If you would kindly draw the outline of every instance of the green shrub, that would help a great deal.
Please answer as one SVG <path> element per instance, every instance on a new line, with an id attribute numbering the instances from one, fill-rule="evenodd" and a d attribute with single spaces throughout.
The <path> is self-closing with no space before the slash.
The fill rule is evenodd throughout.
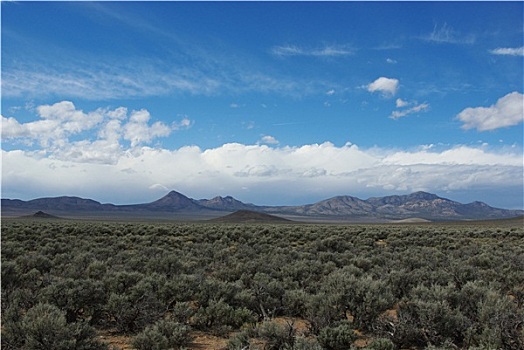
<path id="1" fill-rule="evenodd" d="M 257 328 L 258 336 L 266 341 L 265 349 L 270 350 L 289 349 L 293 349 L 295 341 L 295 334 L 296 330 L 291 323 L 284 325 L 280 325 L 274 322 L 267 321 L 260 324 Z"/>
<path id="2" fill-rule="evenodd" d="M 344 310 L 338 294 L 334 294 L 321 292 L 320 293 L 309 297 L 306 308 L 306 320 L 309 320 L 311 331 L 316 335 L 323 328 L 327 327 L 340 320 L 344 317 Z"/>
<path id="3" fill-rule="evenodd" d="M 189 302 L 176 302 L 171 309 L 171 318 L 180 323 L 188 323 L 191 317 L 194 316 L 195 312 L 196 312 Z"/>
<path id="4" fill-rule="evenodd" d="M 373 340 L 371 344 L 364 349 L 369 350 L 395 350 L 396 348 L 395 344 L 389 339 L 385 338 L 378 338 Z"/>
<path id="5" fill-rule="evenodd" d="M 512 302 L 509 298 L 494 291 L 487 292 L 486 299 L 479 303 L 480 334 L 476 336 L 477 345 L 495 348 L 513 349 L 524 349 L 524 331 L 523 327 L 524 317 L 524 311 L 517 308 L 516 303 Z"/>
<path id="6" fill-rule="evenodd" d="M 295 338 L 295 342 L 293 346 L 293 350 L 322 350 L 322 348 L 316 339 L 311 339 L 299 336 Z"/>
<path id="7" fill-rule="evenodd" d="M 372 329 L 377 317 L 393 305 L 394 298 L 387 284 L 382 280 L 374 279 L 370 276 L 356 277 L 351 270 L 347 268 L 343 268 L 333 272 L 323 281 L 322 288 L 327 295 L 332 295 L 338 298 L 336 301 L 335 308 L 340 313 L 347 309 L 354 318 L 354 322 L 356 327 L 367 330 Z"/>
<path id="8" fill-rule="evenodd" d="M 249 335 L 245 332 L 239 332 L 230 337 L 228 341 L 227 348 L 229 350 L 241 350 L 248 349 L 250 345 Z"/>
<path id="9" fill-rule="evenodd" d="M 212 300 L 208 306 L 199 308 L 195 314 L 195 323 L 200 329 L 209 330 L 218 335 L 224 335 L 231 331 L 231 330 L 240 328 L 244 323 L 253 322 L 256 320 L 250 310 L 243 308 L 235 308 L 228 304 L 222 300 L 216 301 Z"/>
<path id="10" fill-rule="evenodd" d="M 99 342 L 96 338 L 95 331 L 85 323 L 67 323 L 64 315 L 56 306 L 40 303 L 28 310 L 18 323 L 8 322 L 3 325 L 2 340 L 2 348 L 7 349 L 42 350 L 106 350 L 107 346 Z"/>
<path id="11" fill-rule="evenodd" d="M 46 301 L 57 306 L 62 310 L 66 311 L 66 318 L 68 322 L 74 322 L 80 319 L 86 320 L 93 317 L 97 318 L 101 312 L 107 301 L 107 295 L 101 282 L 90 279 L 77 279 L 67 278 L 62 280 L 58 281 L 43 289 L 42 293 Z"/>
<path id="12" fill-rule="evenodd" d="M 306 314 L 306 305 L 309 299 L 309 295 L 303 290 L 290 290 L 285 292 L 283 299 L 284 303 L 284 309 L 287 316 L 298 317 L 304 317 Z"/>
<path id="13" fill-rule="evenodd" d="M 337 325 L 321 329 L 318 337 L 318 341 L 322 347 L 328 350 L 345 350 L 349 349 L 357 338 L 356 334 L 351 323 L 347 321 L 341 321 Z"/>
<path id="14" fill-rule="evenodd" d="M 149 277 L 146 277 L 139 282 L 123 294 L 112 293 L 109 297 L 107 305 L 108 313 L 115 319 L 117 328 L 123 332 L 134 332 L 143 330 L 147 326 L 161 319 L 165 311 L 165 305 L 162 304 L 158 296 L 158 287 L 150 282 Z"/>
<path id="15" fill-rule="evenodd" d="M 135 349 L 140 350 L 166 350 L 170 348 L 166 337 L 153 327 L 148 327 L 141 332 L 132 339 L 132 345 Z"/>
<path id="16" fill-rule="evenodd" d="M 158 350 L 179 349 L 188 345 L 192 340 L 190 333 L 191 327 L 177 322 L 166 320 L 160 320 L 152 326 L 147 327 L 132 339 L 132 345 L 138 350 Z"/>

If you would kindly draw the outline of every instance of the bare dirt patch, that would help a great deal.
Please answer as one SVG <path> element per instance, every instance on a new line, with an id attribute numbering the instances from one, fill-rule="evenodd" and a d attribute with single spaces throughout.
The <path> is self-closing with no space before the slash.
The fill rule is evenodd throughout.
<path id="1" fill-rule="evenodd" d="M 218 337 L 202 332 L 193 332 L 192 335 L 194 338 L 187 348 L 190 349 L 223 350 L 227 348 L 228 339 Z M 134 349 L 131 344 L 132 336 L 119 334 L 118 332 L 109 330 L 98 331 L 98 336 L 101 341 L 107 344 L 114 349 L 123 350 L 130 350 Z"/>
<path id="2" fill-rule="evenodd" d="M 228 340 L 229 339 L 225 339 L 201 332 L 194 332 L 192 334 L 194 338 L 190 345 L 189 343 L 188 349 L 197 349 L 218 350 L 223 350 L 227 348 Z"/>
<path id="3" fill-rule="evenodd" d="M 98 332 L 98 336 L 101 341 L 116 349 L 123 350 L 129 350 L 133 349 L 131 345 L 131 336 L 123 335 L 115 331 L 109 330 L 103 330 Z"/>

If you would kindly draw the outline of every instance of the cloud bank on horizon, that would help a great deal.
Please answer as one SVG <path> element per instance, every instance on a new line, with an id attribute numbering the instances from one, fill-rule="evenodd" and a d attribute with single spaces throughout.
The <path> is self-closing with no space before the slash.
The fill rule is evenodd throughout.
<path id="1" fill-rule="evenodd" d="M 482 200 L 493 206 L 523 208 L 523 128 L 524 114 L 522 28 L 522 3 L 222 3 L 138 3 L 2 3 L 2 198 L 28 199 L 45 196 L 76 195 L 119 204 L 144 202 L 155 199 L 173 189 L 195 198 L 210 198 L 217 195 L 232 195 L 243 201 L 270 205 L 305 204 L 344 193 L 361 197 L 428 191 L 460 201 Z M 477 17 L 466 16 L 475 7 Z M 396 14 L 394 19 L 376 13 Z M 198 9 L 199 18 L 188 18 Z M 291 15 L 300 10 L 300 19 Z"/>

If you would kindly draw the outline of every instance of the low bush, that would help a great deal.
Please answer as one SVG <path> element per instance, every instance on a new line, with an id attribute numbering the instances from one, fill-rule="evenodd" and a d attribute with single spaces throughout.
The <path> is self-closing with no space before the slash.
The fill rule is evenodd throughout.
<path id="1" fill-rule="evenodd" d="M 133 338 L 132 345 L 138 350 L 159 350 L 180 349 L 188 345 L 192 340 L 190 333 L 192 327 L 168 320 L 160 320 L 152 326 L 147 327 Z"/>
<path id="2" fill-rule="evenodd" d="M 373 342 L 364 349 L 369 350 L 395 350 L 396 348 L 395 344 L 389 339 L 385 338 L 378 338 L 371 341 Z"/>
<path id="3" fill-rule="evenodd" d="M 342 321 L 335 325 L 321 329 L 318 337 L 318 341 L 323 348 L 329 350 L 345 350 L 350 349 L 353 343 L 357 339 L 357 335 L 354 330 L 352 323 L 347 321 Z"/>
<path id="4" fill-rule="evenodd" d="M 295 339 L 295 335 L 296 331 L 292 324 L 288 323 L 285 325 L 281 325 L 276 323 L 272 321 L 265 321 L 257 327 L 258 337 L 262 338 L 266 343 L 265 349 L 269 350 L 290 349 L 294 349 Z"/>
<path id="5" fill-rule="evenodd" d="M 17 321 L 12 319 L 3 324 L 2 339 L 2 349 L 46 350 L 50 349 L 57 350 L 108 350 L 107 346 L 97 340 L 94 329 L 84 323 L 67 323 L 65 315 L 55 306 L 49 304 L 39 303 L 29 310 Z"/>

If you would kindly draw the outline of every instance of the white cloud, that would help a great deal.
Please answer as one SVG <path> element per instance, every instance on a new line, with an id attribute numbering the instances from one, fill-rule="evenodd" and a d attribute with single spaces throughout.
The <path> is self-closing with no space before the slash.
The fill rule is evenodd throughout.
<path id="1" fill-rule="evenodd" d="M 258 143 L 261 144 L 267 144 L 274 145 L 279 144 L 279 142 L 275 137 L 268 135 L 264 135 L 259 141 Z"/>
<path id="2" fill-rule="evenodd" d="M 398 119 L 406 116 L 410 114 L 413 114 L 421 112 L 426 111 L 430 108 L 428 103 L 421 103 L 423 104 L 416 105 L 408 109 L 402 110 L 393 111 L 390 116 L 391 119 Z M 399 106 L 398 99 L 397 101 L 397 107 Z"/>
<path id="3" fill-rule="evenodd" d="M 475 43 L 476 39 L 474 35 L 464 35 L 456 31 L 445 22 L 440 28 L 436 23 L 434 26 L 433 31 L 429 34 L 425 36 L 421 37 L 421 39 L 428 41 L 439 43 L 462 44 L 471 44 Z"/>
<path id="4" fill-rule="evenodd" d="M 276 46 L 271 49 L 272 54 L 278 56 L 309 56 L 324 57 L 345 56 L 354 54 L 352 50 L 346 46 L 342 45 L 337 45 L 327 46 L 319 48 L 305 48 L 295 45 L 284 45 L 282 46 Z"/>
<path id="5" fill-rule="evenodd" d="M 29 130 L 26 126 L 21 124 L 14 118 L 7 118 L 2 115 L 2 124 L 1 122 L 2 130 L 2 139 L 4 140 L 12 138 L 28 137 L 30 134 Z"/>
<path id="6" fill-rule="evenodd" d="M 396 60 L 389 58 L 387 58 L 386 61 L 387 63 L 392 64 L 396 64 L 397 62 Z"/>
<path id="7" fill-rule="evenodd" d="M 36 142 L 41 146 L 43 151 L 56 158 L 80 162 L 108 163 L 114 164 L 123 151 L 121 140 L 129 141 L 131 148 L 151 143 L 154 139 L 167 136 L 174 130 L 180 130 L 190 128 L 194 123 L 186 116 L 181 116 L 182 120 L 173 122 L 171 126 L 158 121 L 150 124 L 151 116 L 147 110 L 132 111 L 128 116 L 128 109 L 122 106 L 113 110 L 99 108 L 92 112 L 86 113 L 77 109 L 73 103 L 68 101 L 64 101 L 51 105 L 43 105 L 36 108 L 40 120 L 20 124 L 15 118 L 7 118 L 2 115 L 2 138 L 4 142 L 15 142 L 20 141 L 25 144 L 32 144 Z M 84 139 L 79 141 L 72 141 L 84 133 Z"/>
<path id="8" fill-rule="evenodd" d="M 199 95 L 215 95 L 227 92 L 247 92 L 245 91 L 274 92 L 290 95 L 303 95 L 325 90 L 325 83 L 321 81 L 291 79 L 283 76 L 271 75 L 251 65 L 249 66 L 230 57 L 220 60 L 215 54 L 203 55 L 195 58 L 191 67 L 173 65 L 167 61 L 136 61 L 125 58 L 119 59 L 114 62 L 101 62 L 98 58 L 88 63 L 81 57 L 75 57 L 71 54 L 68 59 L 58 62 L 47 62 L 40 64 L 19 61 L 16 65 L 9 62 L 2 64 L 2 95 L 8 97 L 18 97 L 31 98 L 40 97 L 81 98 L 89 100 L 98 100 L 119 99 L 132 97 L 163 96 L 180 93 Z M 336 56 L 337 50 L 317 51 L 318 56 Z M 338 55 L 343 53 L 339 50 Z"/>
<path id="9" fill-rule="evenodd" d="M 175 130 L 181 130 L 191 128 L 194 123 L 194 121 L 190 120 L 187 116 L 183 116 L 181 120 L 178 122 L 176 121 L 172 123 L 172 129 Z"/>
<path id="10" fill-rule="evenodd" d="M 247 130 L 250 130 L 255 128 L 256 124 L 254 121 L 243 121 L 242 124 L 243 128 Z"/>
<path id="11" fill-rule="evenodd" d="M 303 54 L 303 50 L 297 46 L 289 45 L 285 45 L 287 46 L 277 46 L 273 47 L 271 51 L 274 55 L 281 56 L 290 56 L 301 55 Z"/>
<path id="12" fill-rule="evenodd" d="M 150 115 L 148 111 L 144 110 L 134 111 L 130 114 L 129 122 L 124 125 L 124 129 L 123 138 L 131 142 L 131 146 L 134 147 L 143 143 L 150 143 L 155 138 L 168 136 L 171 132 L 171 128 L 161 122 L 156 122 L 151 125 L 148 125 Z"/>
<path id="13" fill-rule="evenodd" d="M 524 95 L 518 92 L 512 92 L 499 99 L 495 104 L 488 107 L 481 107 L 467 108 L 458 114 L 456 118 L 463 122 L 462 129 L 470 129 L 474 128 L 480 131 L 485 131 L 517 125 L 523 122 L 524 118 Z"/>
<path id="14" fill-rule="evenodd" d="M 338 194 L 349 194 L 359 196 L 380 195 L 421 190 L 438 193 L 488 188 L 516 193 L 522 189 L 522 150 L 515 148 L 491 148 L 485 144 L 475 147 L 460 145 L 448 147 L 430 145 L 411 150 L 400 150 L 376 148 L 362 149 L 351 143 L 338 147 L 329 142 L 292 147 L 280 145 L 275 136 L 263 135 L 256 146 L 232 143 L 204 150 L 197 147 L 184 147 L 173 150 L 147 146 L 155 139 L 167 135 L 174 130 L 190 127 L 193 123 L 187 116 L 179 115 L 180 119 L 170 126 L 154 121 L 147 110 L 129 111 L 124 107 L 113 109 L 99 109 L 87 113 L 77 109 L 72 103 L 65 101 L 52 105 L 36 108 L 40 120 L 21 124 L 14 118 L 2 118 L 2 134 L 4 141 L 16 147 L 16 140 L 37 141 L 34 151 L 2 150 L 2 189 L 4 196 L 27 199 L 36 197 L 68 194 L 115 202 L 138 202 L 153 199 L 164 189 L 175 189 L 195 198 L 202 198 L 222 194 L 234 195 L 245 201 L 261 204 L 265 201 L 284 205 L 289 198 L 313 198 L 321 199 Z M 516 107 L 515 97 L 522 103 L 522 94 L 512 93 L 499 100 L 496 105 L 485 110 L 495 110 L 497 115 Z M 484 109 L 472 109 L 476 114 L 485 113 Z M 411 108 L 424 109 L 424 103 Z M 50 146 L 46 146 L 41 140 L 48 140 Z M 128 188 L 134 188 L 131 199 Z"/>
<path id="15" fill-rule="evenodd" d="M 162 189 L 174 189 L 194 198 L 207 198 L 217 195 L 231 194 L 242 200 L 259 204 L 271 199 L 273 204 L 284 204 L 291 198 L 313 197 L 323 199 L 336 194 L 348 194 L 364 197 L 374 194 L 380 195 L 421 190 L 442 194 L 470 190 L 490 188 L 494 191 L 512 190 L 516 194 L 522 187 L 522 150 L 458 145 L 454 147 L 421 147 L 413 150 L 363 149 L 349 143 L 340 147 L 327 142 L 296 147 L 270 147 L 263 145 L 224 144 L 219 147 L 203 150 L 197 147 L 185 147 L 175 150 L 157 149 L 149 147 L 140 147 L 120 152 L 113 163 L 100 163 L 89 161 L 86 156 L 72 160 L 68 158 L 18 150 L 2 152 L 3 165 L 2 170 L 3 191 L 6 196 L 15 193 L 31 198 L 57 194 L 78 195 L 104 201 L 131 201 L 128 188 L 133 188 L 133 202 L 156 199 Z M 87 146 L 102 152 L 107 145 L 92 143 Z"/>
<path id="16" fill-rule="evenodd" d="M 395 95 L 398 89 L 399 85 L 399 80 L 390 78 L 380 77 L 374 81 L 366 86 L 367 90 L 370 92 L 378 92 L 382 93 L 386 97 L 391 97 Z"/>
<path id="17" fill-rule="evenodd" d="M 399 108 L 405 107 L 409 105 L 410 103 L 401 99 L 402 98 L 398 98 L 396 101 L 396 107 Z"/>
<path id="18" fill-rule="evenodd" d="M 335 94 L 337 92 L 333 89 L 329 90 L 326 92 L 326 95 L 331 96 Z"/>
<path id="19" fill-rule="evenodd" d="M 520 47 L 518 48 L 499 48 L 491 50 L 490 53 L 497 55 L 503 55 L 520 56 L 524 56 L 524 47 Z"/>
<path id="20" fill-rule="evenodd" d="M 69 135 L 77 134 L 83 131 L 91 129 L 101 122 L 103 118 L 103 112 L 98 110 L 87 114 L 80 110 L 77 110 L 72 102 L 67 101 L 63 101 L 52 105 L 44 105 L 37 107 L 37 111 L 41 119 L 36 121 L 21 124 L 13 118 L 8 118 L 2 117 L 2 139 L 8 139 L 19 138 L 31 140 L 38 140 L 42 146 L 48 146 L 51 144 L 60 144 L 64 143 Z"/>

